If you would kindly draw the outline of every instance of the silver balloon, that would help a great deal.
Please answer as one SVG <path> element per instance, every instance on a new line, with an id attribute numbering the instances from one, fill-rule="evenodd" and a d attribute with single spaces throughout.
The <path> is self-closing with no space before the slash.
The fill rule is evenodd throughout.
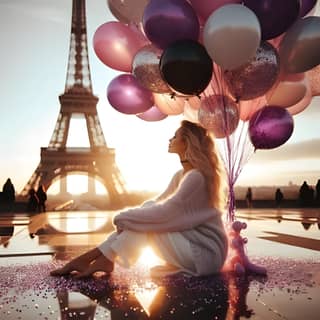
<path id="1" fill-rule="evenodd" d="M 140 84 L 153 92 L 158 93 L 167 93 L 171 91 L 166 82 L 162 79 L 159 68 L 159 63 L 161 56 L 163 50 L 159 49 L 152 45 L 148 45 L 139 50 L 135 56 L 133 60 L 132 71 L 133 75 L 136 77 Z"/>
<path id="2" fill-rule="evenodd" d="M 320 16 L 310 16 L 299 20 L 298 20 L 285 34 L 280 44 L 279 52 L 283 69 L 288 73 L 301 73 L 309 70 L 320 64 Z"/>
<path id="3" fill-rule="evenodd" d="M 216 138 L 224 138 L 229 135 L 233 133 L 236 129 L 238 125 L 239 121 L 239 112 L 237 104 L 232 100 L 228 97 L 223 95 L 213 95 L 203 99 L 198 113 L 198 120 L 201 125 L 207 129 L 212 131 Z"/>
<path id="4" fill-rule="evenodd" d="M 263 42 L 258 49 L 254 58 L 253 58 L 247 63 L 236 69 L 228 71 L 225 71 L 224 76 L 230 92 L 235 98 L 237 100 L 250 100 L 263 95 L 274 85 L 278 78 L 280 71 L 280 61 L 279 56 L 275 48 L 269 42 Z"/>

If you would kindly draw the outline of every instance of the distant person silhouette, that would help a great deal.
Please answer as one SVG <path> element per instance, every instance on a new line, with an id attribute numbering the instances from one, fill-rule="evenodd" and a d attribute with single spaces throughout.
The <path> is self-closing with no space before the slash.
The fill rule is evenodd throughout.
<path id="1" fill-rule="evenodd" d="M 15 200 L 15 189 L 13 184 L 12 183 L 10 178 L 8 178 L 3 186 L 2 191 L 2 200 L 5 205 L 5 207 L 8 211 L 12 211 Z"/>
<path id="2" fill-rule="evenodd" d="M 252 208 L 252 204 L 253 198 L 252 193 L 252 189 L 250 186 L 247 190 L 247 192 L 245 198 L 247 206 L 247 208 Z"/>
<path id="3" fill-rule="evenodd" d="M 314 190 L 310 185 L 309 188 L 307 196 L 307 205 L 308 207 L 312 207 L 314 203 L 314 195 L 315 191 Z"/>
<path id="4" fill-rule="evenodd" d="M 320 180 L 319 178 L 315 187 L 316 197 L 315 195 L 316 204 L 319 205 L 320 203 Z"/>
<path id="5" fill-rule="evenodd" d="M 308 200 L 310 196 L 309 186 L 306 181 L 304 181 L 299 190 L 299 200 L 302 207 L 304 207 L 308 206 Z"/>
<path id="6" fill-rule="evenodd" d="M 27 207 L 27 211 L 30 212 L 37 212 L 39 203 L 39 200 L 37 196 L 36 192 L 32 187 L 29 192 L 29 197 Z"/>
<path id="7" fill-rule="evenodd" d="M 14 233 L 14 225 L 7 225 L 5 226 L 0 226 L 0 245 L 2 245 L 6 248 L 9 244 L 9 242 Z"/>
<path id="8" fill-rule="evenodd" d="M 44 189 L 44 186 L 42 185 L 40 185 L 36 193 L 36 194 L 38 198 L 38 211 L 40 212 L 44 212 L 46 211 L 46 207 L 45 203 L 47 199 L 47 195 Z"/>
<path id="9" fill-rule="evenodd" d="M 282 202 L 284 198 L 284 196 L 280 188 L 277 188 L 275 193 L 275 197 L 276 207 L 279 208 L 281 207 Z"/>

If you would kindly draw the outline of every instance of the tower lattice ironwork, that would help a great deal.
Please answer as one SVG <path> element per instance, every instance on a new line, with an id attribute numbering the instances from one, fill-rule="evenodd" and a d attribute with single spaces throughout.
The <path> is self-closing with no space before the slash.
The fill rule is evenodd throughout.
<path id="1" fill-rule="evenodd" d="M 70 173 L 78 172 L 87 173 L 89 177 L 98 178 L 103 183 L 109 194 L 110 202 L 114 200 L 118 200 L 120 196 L 126 193 L 124 182 L 115 161 L 115 150 L 107 146 L 97 112 L 98 97 L 93 95 L 87 44 L 86 13 L 85 0 L 73 0 L 72 9 L 72 15 L 71 32 L 67 73 L 65 88 L 65 92 L 58 97 L 61 105 L 57 121 L 48 147 L 41 149 L 41 160 L 35 171 L 21 192 L 21 196 L 26 196 L 31 188 L 37 189 L 39 185 L 43 185 L 47 190 L 52 183 L 57 178 L 63 179 Z M 71 118 L 80 116 L 85 118 L 90 147 L 86 148 L 73 148 L 67 147 L 67 142 Z"/>

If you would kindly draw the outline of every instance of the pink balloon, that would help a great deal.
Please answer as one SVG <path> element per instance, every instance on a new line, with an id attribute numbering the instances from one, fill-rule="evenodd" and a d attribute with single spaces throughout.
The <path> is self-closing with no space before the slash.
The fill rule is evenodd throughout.
<path id="1" fill-rule="evenodd" d="M 116 70 L 127 72 L 131 72 L 133 58 L 139 49 L 146 44 L 146 42 L 141 35 L 130 27 L 120 22 L 112 22 L 103 23 L 95 32 L 93 39 L 93 45 L 95 53 L 100 60 L 107 66 Z"/>
<path id="2" fill-rule="evenodd" d="M 241 0 L 194 0 L 190 0 L 190 2 L 196 12 L 203 20 L 207 20 L 207 19 L 211 14 L 213 12 L 217 9 L 224 5 L 229 4 L 238 4 L 242 2 Z"/>
<path id="3" fill-rule="evenodd" d="M 255 99 L 244 101 L 240 101 L 239 103 L 240 115 L 240 119 L 244 121 L 246 121 L 250 120 L 250 119 L 256 111 L 261 109 L 262 108 L 267 105 L 266 97 L 264 96 L 262 96 Z"/>
<path id="4" fill-rule="evenodd" d="M 192 108 L 196 110 L 198 110 L 200 108 L 201 102 L 201 97 L 195 96 L 190 97 L 186 98 L 186 104 L 187 104 Z"/>
<path id="5" fill-rule="evenodd" d="M 186 103 L 184 108 L 183 115 L 185 119 L 191 122 L 198 123 L 198 110 L 193 108 L 187 103 Z"/>
<path id="6" fill-rule="evenodd" d="M 146 111 L 154 105 L 154 100 L 151 91 L 141 86 L 134 76 L 130 74 L 123 74 L 114 78 L 109 84 L 107 90 L 107 97 L 109 102 L 113 108 L 122 113 L 127 114 L 136 114 L 141 113 Z"/>
<path id="7" fill-rule="evenodd" d="M 143 120 L 151 122 L 155 121 L 159 121 L 164 119 L 169 116 L 163 113 L 155 106 L 152 107 L 143 113 L 137 114 L 137 117 Z"/>
<path id="8" fill-rule="evenodd" d="M 307 86 L 307 88 L 305 96 L 296 104 L 285 109 L 292 115 L 295 115 L 301 112 L 307 108 L 310 105 L 312 98 L 311 90 L 310 86 Z"/>
<path id="9" fill-rule="evenodd" d="M 304 73 L 300 74 L 284 75 L 277 84 L 266 93 L 266 98 L 269 105 L 274 105 L 287 108 L 296 104 L 303 99 L 306 94 L 307 90 L 308 83 L 305 77 Z"/>
<path id="10" fill-rule="evenodd" d="M 171 94 L 163 94 L 153 93 L 155 104 L 159 109 L 159 110 L 165 114 L 170 115 L 175 115 L 180 114 L 182 113 L 184 109 L 185 101 L 183 98 L 175 96 Z"/>

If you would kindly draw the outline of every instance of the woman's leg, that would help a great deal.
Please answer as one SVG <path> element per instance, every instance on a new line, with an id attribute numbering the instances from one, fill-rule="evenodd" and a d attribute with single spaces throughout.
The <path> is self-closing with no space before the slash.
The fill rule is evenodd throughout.
<path id="1" fill-rule="evenodd" d="M 144 233 L 140 233 L 127 230 L 123 230 L 120 234 L 114 233 L 105 241 L 98 247 L 99 252 L 100 250 L 101 255 L 90 264 L 87 269 L 83 271 L 76 275 L 76 278 L 88 277 L 98 271 L 102 271 L 110 274 L 113 270 L 115 261 L 124 267 L 129 267 L 135 263 L 139 257 L 141 253 L 141 248 L 148 244 L 148 235 Z"/>
<path id="2" fill-rule="evenodd" d="M 55 276 L 60 276 L 69 274 L 73 272 L 74 271 L 83 272 L 87 271 L 87 270 L 92 262 L 99 258 L 102 254 L 101 250 L 99 250 L 99 247 L 97 247 L 73 259 L 64 266 L 61 268 L 59 268 L 50 272 L 50 275 Z M 117 232 L 113 232 L 100 246 L 104 245 L 108 247 L 115 240 L 117 236 Z M 98 260 L 101 262 L 102 259 Z M 110 269 L 109 267 L 108 270 Z"/>
<path id="3" fill-rule="evenodd" d="M 50 272 L 50 275 L 55 276 L 67 275 L 74 271 L 78 271 L 81 272 L 86 270 L 92 261 L 96 259 L 101 255 L 101 251 L 97 248 L 95 248 L 73 259 L 64 266 Z"/>

